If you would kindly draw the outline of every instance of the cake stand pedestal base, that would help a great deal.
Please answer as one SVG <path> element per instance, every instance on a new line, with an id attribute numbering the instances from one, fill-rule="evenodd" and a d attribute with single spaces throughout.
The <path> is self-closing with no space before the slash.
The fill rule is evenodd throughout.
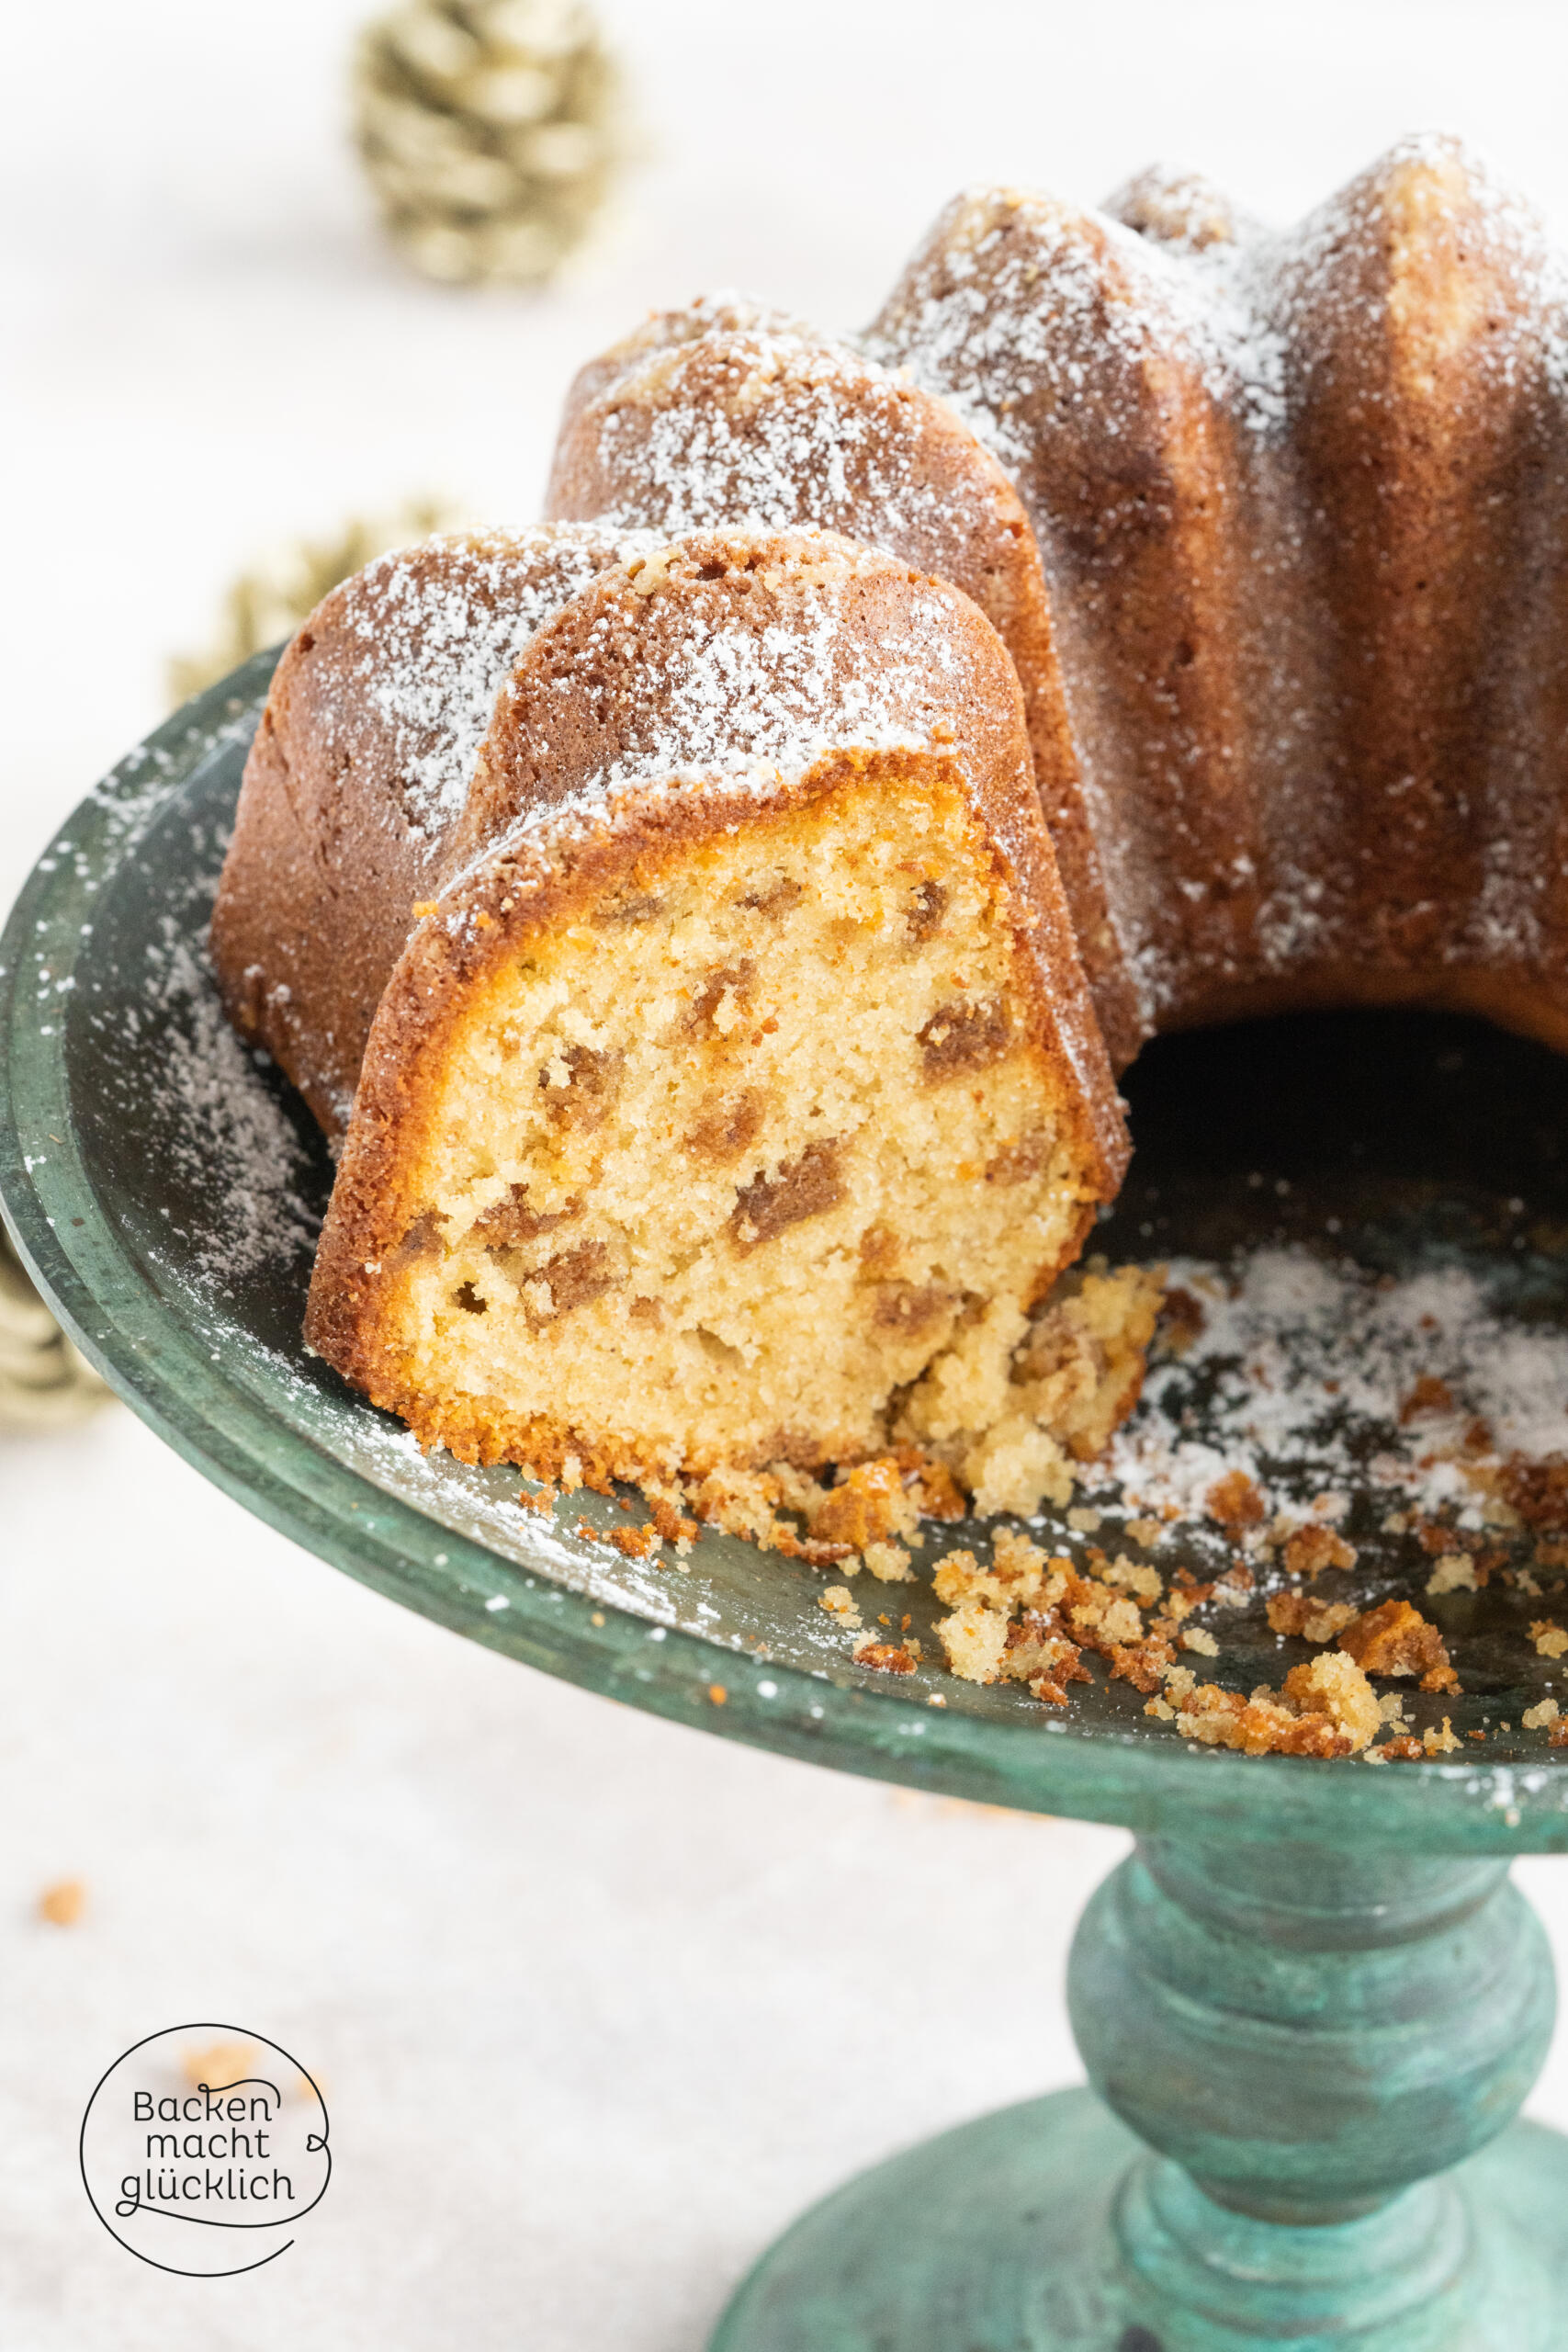
<path id="1" fill-rule="evenodd" d="M 1329 2225 L 1290 2226 L 1251 2219 L 1215 2205 L 1172 2163 L 1151 2156 L 1088 2089 L 1021 2104 L 947 2133 L 860 2177 L 805 2216 L 765 2256 L 737 2296 L 714 2339 L 713 2352 L 1559 2352 L 1568 2338 L 1568 2138 L 1520 2122 L 1464 2165 L 1362 2218 Z"/>
<path id="2" fill-rule="evenodd" d="M 721 2324 L 713 2352 L 1560 2352 L 1568 2343 L 1568 2139 L 1512 2121 L 1545 2055 L 1555 2004 L 1545 1936 L 1499 1860 L 1163 1837 L 1145 1838 L 1092 1897 L 1076 1935 L 1068 1972 L 1068 2009 L 1093 2088 L 1029 2102 L 953 2132 L 862 2177 L 808 2215 L 764 2259 Z"/>

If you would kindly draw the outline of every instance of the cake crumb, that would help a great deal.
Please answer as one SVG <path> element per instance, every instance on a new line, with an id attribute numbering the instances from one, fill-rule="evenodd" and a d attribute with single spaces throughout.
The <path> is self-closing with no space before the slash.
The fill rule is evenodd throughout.
<path id="1" fill-rule="evenodd" d="M 1097 1568 L 1096 1573 L 1102 1580 L 1134 1595 L 1146 1605 L 1153 1605 L 1164 1596 L 1164 1583 L 1157 1571 L 1147 1562 L 1134 1562 L 1124 1554 L 1119 1554 L 1116 1558 Z"/>
<path id="2" fill-rule="evenodd" d="M 1209 1490 L 1204 1502 L 1208 1516 L 1228 1531 L 1236 1532 L 1259 1524 L 1267 1515 L 1264 1497 L 1254 1480 L 1244 1471 L 1235 1470 L 1223 1476 Z"/>
<path id="3" fill-rule="evenodd" d="M 1170 1353 L 1179 1357 L 1185 1355 L 1207 1328 L 1207 1312 L 1201 1300 L 1184 1286 L 1175 1286 L 1167 1291 L 1159 1328 L 1159 1338 L 1162 1344 Z"/>
<path id="4" fill-rule="evenodd" d="M 1211 1657 L 1219 1656 L 1219 1645 L 1213 1634 L 1200 1628 L 1189 1626 L 1183 1630 L 1179 1637 L 1181 1648 L 1196 1654 Z"/>
<path id="5" fill-rule="evenodd" d="M 1353 1752 L 1368 1745 L 1381 1728 L 1382 1719 L 1378 1700 L 1360 1665 L 1342 1649 L 1324 1652 L 1305 1664 L 1293 1668 L 1286 1678 L 1282 1695 L 1303 1713 L 1321 1710 L 1346 1736 Z"/>
<path id="6" fill-rule="evenodd" d="M 1353 1604 L 1323 1602 L 1299 1593 L 1281 1593 L 1270 1597 L 1265 1607 L 1269 1628 L 1280 1635 L 1299 1637 L 1321 1645 L 1328 1643 L 1359 1614 Z"/>
<path id="7" fill-rule="evenodd" d="M 967 1327 L 909 1392 L 897 1433 L 937 1451 L 969 1492 L 976 1516 L 1032 1517 L 1045 1502 L 1063 1510 L 1070 1505 L 1077 1465 L 1100 1456 L 1138 1401 L 1163 1292 L 1164 1269 L 1130 1265 L 1112 1270 L 1101 1256 L 1065 1274 L 1030 1318 L 987 1310 Z"/>
<path id="8" fill-rule="evenodd" d="M 976 1598 L 964 1601 L 951 1616 L 938 1622 L 936 1629 L 952 1671 L 962 1679 L 987 1685 L 998 1679 L 1008 1640 L 1008 1621 L 1003 1614 L 987 1607 L 983 1599 Z"/>
<path id="9" fill-rule="evenodd" d="M 1293 1577 L 1314 1579 L 1325 1569 L 1349 1569 L 1356 1565 L 1358 1555 L 1354 1547 L 1325 1525 L 1319 1522 L 1303 1526 L 1291 1534 L 1284 1547 L 1284 1566 Z"/>
<path id="10" fill-rule="evenodd" d="M 1467 1554 L 1449 1551 L 1438 1557 L 1425 1588 L 1427 1594 L 1435 1597 L 1460 1590 L 1477 1590 L 1477 1577 L 1474 1560 Z"/>
<path id="11" fill-rule="evenodd" d="M 77 1924 L 83 1916 L 86 1903 L 86 1890 L 85 1883 L 79 1879 L 72 1878 L 51 1883 L 39 1895 L 37 1908 L 41 1919 L 55 1927 L 71 1928 Z"/>
<path id="12" fill-rule="evenodd" d="M 1537 1653 L 1547 1658 L 1555 1659 L 1568 1654 L 1568 1630 L 1550 1621 L 1541 1620 L 1533 1622 L 1529 1628 L 1529 1634 Z"/>
<path id="13" fill-rule="evenodd" d="M 1550 1535 L 1568 1535 L 1568 1455 L 1552 1454 L 1536 1460 L 1515 1452 L 1503 1462 L 1495 1476 L 1503 1501 L 1515 1512 L 1523 1524 L 1539 1532 Z"/>
<path id="14" fill-rule="evenodd" d="M 1330 1758 L 1359 1753 L 1370 1744 L 1381 1723 L 1378 1702 L 1360 1669 L 1340 1652 L 1328 1652 L 1292 1671 L 1280 1692 L 1261 1685 L 1246 1698 L 1211 1684 L 1181 1691 L 1177 1724 L 1181 1734 L 1206 1745 L 1222 1746 L 1251 1754 L 1280 1753 Z M 1168 1678 L 1168 1689 L 1176 1690 L 1175 1675 Z"/>
<path id="15" fill-rule="evenodd" d="M 1393 1600 L 1355 1617 L 1340 1631 L 1337 1645 L 1369 1675 L 1390 1678 L 1418 1677 L 1422 1690 L 1456 1693 L 1460 1687 L 1446 1645 L 1438 1630 L 1406 1600 Z"/>
<path id="16" fill-rule="evenodd" d="M 614 1528 L 609 1532 L 608 1542 L 626 1557 L 642 1559 L 649 1558 L 660 1549 L 661 1539 L 654 1524 L 650 1521 L 637 1528 Z"/>
<path id="17" fill-rule="evenodd" d="M 844 1544 L 863 1555 L 867 1545 L 884 1545 L 891 1535 L 912 1531 L 918 1516 L 917 1508 L 905 1492 L 901 1465 L 896 1457 L 888 1456 L 860 1464 L 844 1473 L 811 1512 L 808 1522 L 812 1535 L 827 1542 Z"/>
<path id="18" fill-rule="evenodd" d="M 858 1630 L 863 1623 L 861 1612 L 846 1585 L 835 1585 L 828 1588 L 818 1596 L 818 1606 L 847 1629 Z"/>
<path id="19" fill-rule="evenodd" d="M 908 1552 L 897 1544 L 874 1542 L 864 1546 L 861 1555 L 864 1566 L 874 1578 L 885 1583 L 912 1582 L 913 1573 Z"/>
<path id="20" fill-rule="evenodd" d="M 868 1638 L 857 1644 L 852 1653 L 855 1662 L 873 1670 L 899 1675 L 914 1672 L 918 1662 L 918 1647 L 908 1643 L 897 1644 Z"/>
<path id="21" fill-rule="evenodd" d="M 1401 1404 L 1398 1418 L 1400 1427 L 1405 1427 L 1420 1414 L 1450 1414 L 1455 1408 L 1455 1399 L 1447 1383 L 1434 1376 L 1424 1375 L 1418 1378 Z"/>

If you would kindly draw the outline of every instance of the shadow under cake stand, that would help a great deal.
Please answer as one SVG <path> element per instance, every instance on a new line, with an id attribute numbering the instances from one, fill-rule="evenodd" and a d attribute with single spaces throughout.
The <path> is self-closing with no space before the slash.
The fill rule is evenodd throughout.
<path id="1" fill-rule="evenodd" d="M 1545 1938 L 1506 1875 L 1510 1854 L 1568 1849 L 1568 1754 L 1495 1734 L 1446 1759 L 1387 1766 L 1246 1758 L 1190 1747 L 1125 1684 L 1096 1680 L 1060 1719 L 1010 1687 L 979 1690 L 923 1668 L 895 1682 L 857 1668 L 818 1608 L 811 1572 L 728 1537 L 705 1535 L 683 1574 L 633 1560 L 517 1509 L 517 1475 L 431 1458 L 305 1353 L 298 1333 L 312 1229 L 332 1177 L 322 1147 L 288 1091 L 223 1029 L 200 956 L 213 882 L 272 659 L 262 656 L 169 720 L 81 806 L 31 876 L 0 945 L 0 1034 L 9 1114 L 0 1139 L 0 1191 L 18 1247 L 69 1331 L 133 1408 L 204 1474 L 276 1528 L 384 1594 L 509 1656 L 667 1717 L 823 1765 L 992 1804 L 1128 1825 L 1140 1842 L 1091 1902 L 1076 1938 L 1068 1983 L 1074 2030 L 1093 2087 L 1030 2102 L 955 2130 L 857 2178 L 795 2225 L 738 2292 L 714 2343 L 732 2352 L 1197 2352 L 1278 2345 L 1393 2352 L 1543 2352 L 1568 2343 L 1568 2141 L 1514 2119 L 1547 2051 L 1554 1993 Z M 1132 1075 L 1138 1161 L 1102 1244 L 1115 1255 L 1228 1254 L 1269 1238 L 1335 1250 L 1382 1272 L 1464 1265 L 1522 1322 L 1568 1325 L 1568 1063 L 1460 1021 L 1382 1015 L 1315 1018 L 1158 1044 Z M 1516 1600 L 1493 1589 L 1438 1604 L 1467 1696 L 1448 1705 L 1457 1731 L 1518 1717 L 1546 1689 Z M 1216 1672 L 1235 1688 L 1279 1677 L 1279 1646 L 1256 1609 L 1227 1622 Z M 612 1498 L 577 1498 L 591 1525 L 624 1525 Z M 931 1658 L 929 1588 L 909 1602 Z M 1379 1540 L 1369 1507 L 1362 1553 L 1376 1580 Z"/>

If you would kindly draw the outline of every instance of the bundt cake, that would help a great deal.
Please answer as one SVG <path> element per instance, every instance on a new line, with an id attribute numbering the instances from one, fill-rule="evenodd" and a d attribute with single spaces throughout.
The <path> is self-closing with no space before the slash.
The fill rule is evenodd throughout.
<path id="1" fill-rule="evenodd" d="M 310 1344 L 430 1443 L 578 1478 L 864 1458 L 909 1430 L 951 1443 L 994 1423 L 1032 1308 L 1077 1255 L 1125 1159 L 1121 1118 L 1035 797 L 1017 675 L 989 624 L 958 590 L 829 534 L 694 533 L 610 564 L 533 635 L 511 674 L 441 861 L 446 870 L 382 991 L 312 1280 Z"/>
<path id="2" fill-rule="evenodd" d="M 1038 1306 L 1118 1184 L 1126 1148 L 1110 1076 L 1154 1030 L 1293 1006 L 1408 1002 L 1476 1011 L 1568 1047 L 1567 311 L 1534 222 L 1444 139 L 1406 142 L 1292 234 L 1267 236 L 1190 176 L 1146 173 L 1096 215 L 1006 189 L 953 204 L 858 346 L 729 295 L 662 314 L 581 371 L 570 397 L 542 530 L 432 543 L 337 591 L 286 654 L 251 760 L 212 934 L 227 1004 L 346 1140 L 310 1295 L 311 1344 L 427 1441 L 574 1476 L 861 1461 L 903 1443 L 935 1451 L 986 1506 L 1028 1508 L 1132 1399 L 1148 1303 L 1079 1283 L 1045 1332 Z"/>

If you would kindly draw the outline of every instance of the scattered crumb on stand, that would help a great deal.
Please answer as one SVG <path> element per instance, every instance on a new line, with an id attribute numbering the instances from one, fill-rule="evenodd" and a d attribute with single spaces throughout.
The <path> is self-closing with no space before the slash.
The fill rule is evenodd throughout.
<path id="1" fill-rule="evenodd" d="M 887 1455 L 814 1478 L 783 1464 L 646 1489 L 650 1516 L 642 1527 L 578 1532 L 680 1567 L 707 1525 L 832 1573 L 817 1602 L 863 1668 L 907 1677 L 927 1657 L 908 1612 L 878 1604 L 930 1573 L 941 1663 L 968 1683 L 1012 1685 L 1059 1717 L 1079 1685 L 1122 1680 L 1144 1697 L 1144 1713 L 1187 1740 L 1243 1752 L 1394 1762 L 1455 1756 L 1463 1745 L 1441 1702 L 1462 1699 L 1461 1681 L 1432 1609 L 1499 1582 L 1532 1604 L 1527 1643 L 1550 1664 L 1568 1656 L 1568 1594 L 1541 1581 L 1568 1574 L 1568 1340 L 1494 1316 L 1475 1278 L 1455 1269 L 1397 1280 L 1271 1247 L 1223 1268 L 1196 1261 L 1151 1270 L 1094 1262 L 1039 1312 L 989 1423 L 922 1443 L 908 1427 Z M 1219 1679 L 1228 1617 L 1250 1607 L 1298 1654 L 1272 1684 L 1231 1689 Z M 1358 1492 L 1399 1562 L 1368 1592 L 1362 1551 L 1342 1532 Z M 979 1542 L 921 1566 L 927 1524 L 979 1521 Z M 1551 1695 L 1520 1710 L 1521 1729 L 1568 1747 L 1568 1719 Z M 1050 1549 L 1008 1521 L 1040 1518 L 1051 1506 Z M 1177 1541 L 1205 1570 L 1159 1561 Z M 549 1510 L 548 1488 L 524 1502 Z"/>

